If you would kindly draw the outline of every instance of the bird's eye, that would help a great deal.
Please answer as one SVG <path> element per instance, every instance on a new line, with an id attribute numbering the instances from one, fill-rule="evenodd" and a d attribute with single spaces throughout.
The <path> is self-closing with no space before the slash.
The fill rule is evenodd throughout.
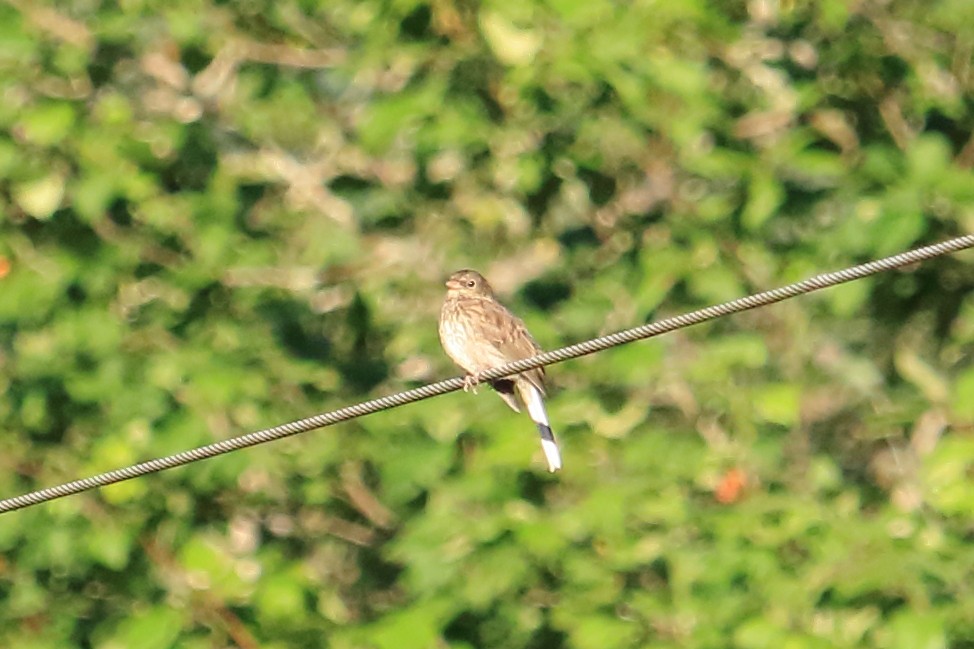
<path id="1" fill-rule="evenodd" d="M 476 285 L 476 281 L 474 280 L 469 280 L 466 282 L 466 286 L 469 288 L 474 288 Z"/>

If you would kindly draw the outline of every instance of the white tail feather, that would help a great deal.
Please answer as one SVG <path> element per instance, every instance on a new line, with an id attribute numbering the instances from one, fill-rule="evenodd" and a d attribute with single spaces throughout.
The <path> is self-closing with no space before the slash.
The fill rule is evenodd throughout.
<path id="1" fill-rule="evenodd" d="M 554 472 L 562 468 L 562 462 L 559 450 L 553 436 L 541 393 L 535 386 L 522 382 L 519 386 L 520 396 L 524 402 L 533 421 L 546 430 L 542 432 L 541 444 L 550 472 Z M 552 437 L 546 439 L 546 434 Z"/>
<path id="2" fill-rule="evenodd" d="M 550 426 L 550 425 L 540 390 L 529 384 L 525 386 L 521 386 L 520 394 L 526 405 L 530 416 L 532 420 L 539 424 Z"/>
<path id="3" fill-rule="evenodd" d="M 554 472 L 562 468 L 562 463 L 560 453 L 556 443 L 552 440 L 541 438 L 541 444 L 548 464 L 549 472 Z"/>

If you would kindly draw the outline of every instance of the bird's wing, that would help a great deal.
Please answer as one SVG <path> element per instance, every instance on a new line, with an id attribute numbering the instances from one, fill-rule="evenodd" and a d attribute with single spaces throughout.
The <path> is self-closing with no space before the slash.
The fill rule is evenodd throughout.
<path id="1" fill-rule="evenodd" d="M 542 349 L 527 330 L 524 322 L 499 303 L 495 301 L 485 301 L 483 306 L 484 328 L 484 338 L 498 353 L 499 359 L 506 363 L 531 357 L 541 353 Z M 522 377 L 544 394 L 544 368 L 538 368 L 521 373 Z"/>

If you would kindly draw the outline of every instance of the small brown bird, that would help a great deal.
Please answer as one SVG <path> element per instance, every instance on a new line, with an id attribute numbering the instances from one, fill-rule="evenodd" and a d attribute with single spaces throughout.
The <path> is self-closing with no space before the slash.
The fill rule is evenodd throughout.
<path id="1" fill-rule="evenodd" d="M 453 361 L 469 374 L 465 388 L 474 386 L 480 373 L 486 370 L 539 354 L 542 350 L 527 330 L 523 322 L 496 300 L 491 287 L 484 277 L 474 270 L 467 269 L 454 272 L 446 283 L 448 290 L 441 312 L 439 324 L 439 335 L 443 348 Z M 561 458 L 548 418 L 543 401 L 545 394 L 543 368 L 536 368 L 509 378 L 504 378 L 490 381 L 490 385 L 513 410 L 520 412 L 519 400 L 525 405 L 531 418 L 537 425 L 549 469 L 552 473 L 562 467 Z"/>

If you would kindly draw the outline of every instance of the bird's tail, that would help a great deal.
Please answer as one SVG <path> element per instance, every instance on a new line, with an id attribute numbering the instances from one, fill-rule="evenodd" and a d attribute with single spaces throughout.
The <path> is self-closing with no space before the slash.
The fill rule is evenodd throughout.
<path id="1" fill-rule="evenodd" d="M 540 434 L 542 448 L 546 458 L 550 472 L 554 472 L 562 468 L 561 456 L 550 425 L 544 404 L 542 393 L 538 388 L 526 382 L 518 382 L 520 395 L 526 406 L 531 419 L 536 423 Z"/>

